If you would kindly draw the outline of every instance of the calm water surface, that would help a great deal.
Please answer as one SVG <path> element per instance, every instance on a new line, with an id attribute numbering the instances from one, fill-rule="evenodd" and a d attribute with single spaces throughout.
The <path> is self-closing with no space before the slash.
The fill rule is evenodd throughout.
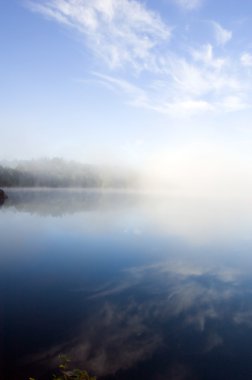
<path id="1" fill-rule="evenodd" d="M 0 209 L 0 378 L 4 380 L 49 379 L 49 372 L 57 366 L 59 354 L 66 354 L 72 359 L 73 365 L 85 368 L 100 379 L 132 380 L 185 380 L 252 379 L 252 201 L 236 197 L 231 199 L 184 198 L 114 191 L 44 190 L 13 190 L 8 191 L 9 199 Z"/>

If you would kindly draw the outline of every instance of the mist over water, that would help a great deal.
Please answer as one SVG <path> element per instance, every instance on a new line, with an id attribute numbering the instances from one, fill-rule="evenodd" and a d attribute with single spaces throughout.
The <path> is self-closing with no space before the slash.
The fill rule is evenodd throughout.
<path id="1" fill-rule="evenodd" d="M 251 163 L 250 156 L 209 144 L 195 145 L 156 152 L 139 164 L 128 166 L 87 165 L 58 158 L 26 161 L 2 165 L 0 177 L 11 182 L 3 187 L 8 196 L 0 209 L 0 233 L 1 247 L 0 264 L 1 286 L 0 319 L 4 340 L 1 356 L 2 365 L 0 375 L 4 380 L 25 380 L 32 376 L 39 380 L 49 380 L 57 367 L 59 354 L 66 354 L 72 361 L 72 366 L 86 369 L 100 380 L 122 380 L 147 378 L 151 380 L 179 379 L 184 380 L 246 380 L 252 376 L 250 354 L 252 305 L 251 301 L 252 283 L 252 198 Z"/>
<path id="2" fill-rule="evenodd" d="M 145 187 L 154 191 L 158 191 L 172 195 L 177 195 L 201 197 L 227 198 L 238 197 L 246 197 L 249 201 L 252 188 L 252 179 L 250 174 L 252 169 L 252 156 L 250 151 L 248 151 L 246 146 L 241 147 L 233 145 L 208 143 L 201 141 L 189 144 L 181 145 L 177 147 L 154 153 L 146 162 L 145 167 L 142 168 L 146 182 Z"/>
<path id="3" fill-rule="evenodd" d="M 169 194 L 169 192 L 144 190 L 140 188 L 128 190 L 118 189 L 106 189 L 102 190 L 96 189 L 46 189 L 8 189 L 8 198 L 2 208 L 3 213 L 9 211 L 48 217 L 53 217 L 57 218 L 74 216 L 81 217 L 83 213 L 90 213 L 90 217 L 97 214 L 99 218 L 103 213 L 109 223 L 100 226 L 106 229 L 115 228 L 118 218 L 126 213 L 133 212 L 135 208 L 141 215 L 141 222 L 150 229 L 160 234 L 172 234 L 192 240 L 213 239 L 223 236 L 223 239 L 232 238 L 241 232 L 249 236 L 252 219 L 252 199 L 239 193 L 234 195 L 226 194 L 210 196 L 204 193 L 200 196 Z M 98 220 L 90 218 L 90 228 Z"/>
<path id="4" fill-rule="evenodd" d="M 181 195 L 135 189 L 128 190 L 90 189 L 14 189 L 8 189 L 8 198 L 0 210 L 2 307 L 1 321 L 4 326 L 5 343 L 2 356 L 3 366 L 2 373 L 3 379 L 27 379 L 30 375 L 42 380 L 48 378 L 48 373 L 57 367 L 59 353 L 67 354 L 72 360 L 72 365 L 84 368 L 97 375 L 99 379 L 131 379 L 147 377 L 152 380 L 177 377 L 181 379 L 244 379 L 252 373 L 252 369 L 248 354 L 252 333 L 250 319 L 252 311 L 250 299 L 251 287 L 252 205 L 248 198 Z"/>
<path id="5" fill-rule="evenodd" d="M 250 174 L 252 170 L 252 156 L 248 144 L 237 142 L 237 145 L 203 140 L 192 140 L 191 143 L 175 143 L 174 147 L 170 146 L 165 150 L 162 148 L 154 150 L 131 163 L 127 162 L 127 158 L 115 154 L 112 159 L 112 153 L 109 161 L 98 156 L 92 165 L 92 160 L 87 160 L 88 164 L 83 161 L 70 161 L 62 158 L 42 159 L 36 159 L 23 161 L 3 162 L 0 168 L 0 186 L 43 187 L 96 188 L 105 188 L 132 189 L 144 192 L 166 194 L 170 196 L 179 196 L 225 198 L 245 198 L 249 201 L 252 188 L 252 180 Z M 9 183 L 5 181 L 8 175 L 17 180 Z M 1 173 L 4 169 L 16 172 L 11 174 Z"/>

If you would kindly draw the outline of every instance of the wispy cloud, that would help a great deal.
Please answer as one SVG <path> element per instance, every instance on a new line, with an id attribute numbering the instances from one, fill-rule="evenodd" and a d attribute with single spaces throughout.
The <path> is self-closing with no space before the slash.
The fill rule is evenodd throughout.
<path id="1" fill-rule="evenodd" d="M 163 70 L 160 66 L 160 74 L 154 76 L 151 80 L 144 84 L 143 83 L 133 84 L 129 80 L 123 79 L 118 76 L 95 74 L 97 78 L 105 84 L 112 86 L 117 92 L 126 94 L 132 106 L 150 109 L 160 113 L 176 117 L 192 116 L 204 112 L 225 112 L 236 111 L 249 107 L 246 98 L 246 90 L 242 82 L 236 76 L 228 62 L 221 58 L 215 58 L 212 51 L 212 47 L 209 45 L 196 50 L 191 50 L 192 60 L 190 61 L 173 55 L 166 57 L 166 64 Z"/>
<path id="2" fill-rule="evenodd" d="M 212 24 L 214 28 L 215 37 L 218 44 L 220 45 L 224 45 L 231 40 L 232 36 L 232 31 L 228 30 L 224 28 L 218 23 L 214 21 L 213 20 Z"/>
<path id="3" fill-rule="evenodd" d="M 214 50 L 212 45 L 208 43 L 209 44 L 204 45 L 198 49 L 192 49 L 191 52 L 193 59 L 208 66 L 210 66 L 216 69 L 220 69 L 225 65 L 226 61 L 224 58 L 218 58 L 214 57 L 214 55 L 213 50 Z"/>
<path id="4" fill-rule="evenodd" d="M 146 91 L 140 87 L 138 87 L 135 85 L 123 79 L 117 78 L 112 76 L 106 75 L 99 73 L 93 73 L 96 78 L 103 84 L 107 85 L 108 84 L 112 86 L 115 90 L 119 90 L 122 93 L 126 94 L 132 99 L 131 104 L 133 105 L 144 106 L 148 101 L 148 97 Z"/>
<path id="5" fill-rule="evenodd" d="M 202 0 L 174 0 L 174 1 L 177 5 L 183 9 L 188 10 L 192 10 L 196 9 L 200 7 L 202 3 Z"/>
<path id="6" fill-rule="evenodd" d="M 220 55 L 222 48 L 232 37 L 232 31 L 225 29 L 215 21 L 211 21 L 214 31 L 215 40 L 201 45 L 192 42 L 186 47 L 181 45 L 181 38 L 176 35 L 177 28 L 172 28 L 155 12 L 141 2 L 134 0 L 95 0 L 91 2 L 87 0 L 52 0 L 40 1 L 28 0 L 30 9 L 69 28 L 75 29 L 83 39 L 84 44 L 92 51 L 99 66 L 100 73 L 93 74 L 97 81 L 122 94 L 128 99 L 127 103 L 133 106 L 149 109 L 161 113 L 177 117 L 193 115 L 204 112 L 227 112 L 240 110 L 248 107 L 249 92 L 243 67 L 252 65 L 252 57 L 247 52 L 243 54 L 238 62 L 233 62 L 232 57 Z M 177 4 L 187 9 L 194 9 L 200 6 L 201 0 L 176 0 Z"/>
<path id="7" fill-rule="evenodd" d="M 155 64 L 153 51 L 161 44 L 169 40 L 171 33 L 170 28 L 163 22 L 158 14 L 148 9 L 142 4 L 136 1 L 122 0 L 95 0 L 91 1 L 85 0 L 76 1 L 72 0 L 55 0 L 47 1 L 42 3 L 31 0 L 29 3 L 31 10 L 41 13 L 45 16 L 76 29 L 84 37 L 85 41 L 98 58 L 104 61 L 111 68 L 116 68 L 121 67 L 125 64 L 129 64 L 137 69 L 141 69 L 151 66 Z"/>
<path id="8" fill-rule="evenodd" d="M 242 65 L 248 67 L 252 67 L 252 54 L 248 53 L 249 52 L 245 52 L 241 55 L 240 60 Z"/>

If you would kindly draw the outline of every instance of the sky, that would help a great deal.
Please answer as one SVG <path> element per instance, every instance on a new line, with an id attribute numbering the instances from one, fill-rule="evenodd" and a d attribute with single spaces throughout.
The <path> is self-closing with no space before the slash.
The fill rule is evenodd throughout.
<path id="1" fill-rule="evenodd" d="M 251 81 L 252 77 L 252 2 L 233 0 L 37 0 L 1 0 L 0 25 L 0 119 L 1 123 L 0 160 L 29 159 L 44 157 L 57 157 L 84 162 L 113 163 L 140 166 L 156 171 L 172 170 L 177 173 L 178 164 L 181 172 L 191 174 L 195 166 L 208 167 L 208 172 L 221 170 L 218 176 L 227 171 L 245 175 L 252 167 L 251 143 L 252 139 Z"/>

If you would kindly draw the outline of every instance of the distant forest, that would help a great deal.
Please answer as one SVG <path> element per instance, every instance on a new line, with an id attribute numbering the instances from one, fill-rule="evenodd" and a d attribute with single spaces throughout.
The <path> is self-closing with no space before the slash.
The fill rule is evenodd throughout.
<path id="1" fill-rule="evenodd" d="M 35 187 L 68 188 L 72 187 L 83 188 L 126 188 L 136 186 L 137 181 L 137 177 L 135 173 L 117 168 L 105 167 L 101 167 L 93 165 L 87 165 L 70 161 L 66 161 L 58 158 L 52 159 L 43 159 L 39 160 L 23 161 L 16 164 L 4 164 L 0 165 L 0 187 Z"/>

